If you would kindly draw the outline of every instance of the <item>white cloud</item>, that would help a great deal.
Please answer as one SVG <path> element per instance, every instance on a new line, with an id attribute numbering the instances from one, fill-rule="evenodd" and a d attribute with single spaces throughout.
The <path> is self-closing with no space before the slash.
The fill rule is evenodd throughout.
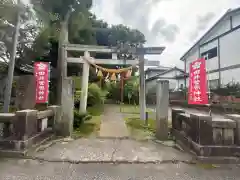
<path id="1" fill-rule="evenodd" d="M 166 45 L 166 50 L 161 56 L 149 57 L 147 58 L 159 59 L 162 65 L 176 65 L 183 67 L 182 63 L 179 59 L 198 38 L 228 9 L 240 6 L 240 0 L 198 0 L 94 0 L 93 12 L 100 18 L 105 20 L 110 24 L 117 24 L 121 23 L 139 29 L 146 35 L 147 41 L 147 45 L 158 46 Z M 205 27 L 197 21 L 205 19 L 207 23 Z M 206 15 L 210 13 L 215 14 L 211 18 L 207 19 Z M 155 29 L 157 33 L 153 32 L 154 25 L 159 26 Z M 177 26 L 180 31 L 175 31 Z M 195 38 L 190 36 L 192 35 L 198 36 Z M 200 27 L 199 31 L 196 27 Z M 133 3 L 137 2 L 137 4 Z"/>

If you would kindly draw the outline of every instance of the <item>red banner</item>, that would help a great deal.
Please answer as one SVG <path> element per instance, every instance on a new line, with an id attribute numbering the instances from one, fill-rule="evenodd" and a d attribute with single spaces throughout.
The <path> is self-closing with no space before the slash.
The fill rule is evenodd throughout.
<path id="1" fill-rule="evenodd" d="M 34 71 L 36 82 L 36 102 L 37 104 L 44 103 L 48 103 L 49 85 L 49 63 L 45 62 L 35 62 L 34 65 Z"/>
<path id="2" fill-rule="evenodd" d="M 188 94 L 188 103 L 191 104 L 208 104 L 207 85 L 206 66 L 206 62 L 204 58 L 202 58 L 195 61 L 190 64 L 189 85 Z"/>

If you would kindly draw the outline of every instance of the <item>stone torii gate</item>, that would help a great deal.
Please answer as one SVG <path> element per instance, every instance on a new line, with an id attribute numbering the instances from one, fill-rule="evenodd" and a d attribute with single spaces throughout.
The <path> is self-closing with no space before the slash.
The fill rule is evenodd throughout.
<path id="1" fill-rule="evenodd" d="M 86 112 L 87 102 L 88 89 L 89 71 L 89 65 L 88 61 L 92 61 L 91 62 L 96 64 L 125 65 L 137 65 L 137 59 L 127 60 L 120 60 L 116 58 L 116 53 L 112 52 L 114 50 L 104 46 L 98 46 L 80 45 L 76 45 L 70 44 L 65 47 L 65 51 L 77 51 L 84 52 L 84 56 L 77 58 L 67 57 L 67 63 L 79 63 L 83 64 L 82 83 L 82 91 L 80 101 L 81 101 L 80 106 L 80 110 L 82 113 Z M 95 59 L 90 56 L 91 51 L 92 52 L 99 53 L 111 53 L 112 55 L 112 59 Z"/>
<path id="2" fill-rule="evenodd" d="M 139 99 L 141 109 L 140 112 L 142 121 L 146 119 L 145 115 L 146 109 L 145 111 L 146 106 L 145 91 L 145 81 L 144 58 L 144 54 L 161 54 L 166 47 L 158 47 L 146 48 L 140 47 L 133 50 L 132 54 L 136 54 L 138 58 L 130 60 L 123 60 L 117 59 L 117 53 L 115 48 L 110 48 L 106 46 L 78 45 L 80 44 L 63 44 L 61 48 L 61 54 L 62 58 L 61 65 L 61 91 L 60 89 L 61 94 L 57 96 L 62 108 L 62 127 L 60 127 L 65 129 L 66 135 L 71 135 L 73 126 L 73 111 L 74 105 L 72 85 L 72 79 L 67 78 L 67 63 L 83 64 L 82 83 L 82 91 L 80 101 L 80 112 L 86 112 L 87 102 L 88 89 L 89 71 L 89 63 L 85 60 L 89 60 L 97 64 L 127 65 L 135 65 L 139 64 L 140 74 L 140 101 Z M 96 53 L 101 53 L 112 54 L 112 59 L 94 59 L 89 55 L 93 52 Z M 68 51 L 84 52 L 84 57 L 68 57 Z"/>
<path id="3" fill-rule="evenodd" d="M 138 64 L 138 59 L 126 60 L 121 60 L 117 59 L 117 55 L 114 49 L 104 46 L 81 45 L 75 44 L 64 44 L 61 49 L 62 55 L 63 60 L 61 66 L 62 66 L 61 79 L 61 91 L 60 89 L 61 94 L 58 94 L 58 100 L 62 108 L 62 126 L 65 130 L 65 135 L 71 135 L 73 123 L 73 107 L 74 109 L 73 90 L 72 88 L 73 84 L 72 79 L 67 77 L 67 64 L 83 64 L 82 82 L 81 83 L 82 91 L 80 99 L 80 111 L 84 113 L 85 111 L 86 113 L 87 101 L 88 90 L 89 72 L 90 64 L 86 61 L 90 61 L 97 64 L 128 65 L 133 65 L 133 66 Z M 112 59 L 95 59 L 91 57 L 90 53 L 99 53 L 112 54 Z M 68 57 L 68 51 L 80 52 L 84 52 L 84 56 L 80 57 Z"/>

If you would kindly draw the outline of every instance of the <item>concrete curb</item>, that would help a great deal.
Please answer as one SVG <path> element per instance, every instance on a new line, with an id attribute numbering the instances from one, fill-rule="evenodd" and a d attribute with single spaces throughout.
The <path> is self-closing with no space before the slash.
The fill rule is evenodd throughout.
<path id="1" fill-rule="evenodd" d="M 239 158 L 231 157 L 207 157 L 197 156 L 195 157 L 197 162 L 201 163 L 212 164 L 240 164 L 240 160 Z"/>
<path id="2" fill-rule="evenodd" d="M 103 139 L 108 140 L 130 140 L 142 142 L 152 141 L 155 139 L 153 138 L 140 139 L 136 138 L 127 136 L 123 137 L 105 137 L 97 136 L 96 139 L 101 139 L 105 140 Z"/>
<path id="3" fill-rule="evenodd" d="M 96 139 L 104 139 L 109 140 L 107 139 L 112 140 L 134 140 L 132 138 L 128 136 L 116 137 L 102 136 L 97 136 Z"/>
<path id="4" fill-rule="evenodd" d="M 79 160 L 61 159 L 49 159 L 38 157 L 26 156 L 21 158 L 17 158 L 19 159 L 30 160 L 34 160 L 42 162 L 57 163 L 61 163 L 78 164 L 177 164 L 181 163 L 188 164 L 197 164 L 196 162 L 192 161 L 173 160 L 161 160 L 163 161 L 155 160 L 146 161 L 136 160 Z M 10 159 L 9 157 L 8 159 Z"/>

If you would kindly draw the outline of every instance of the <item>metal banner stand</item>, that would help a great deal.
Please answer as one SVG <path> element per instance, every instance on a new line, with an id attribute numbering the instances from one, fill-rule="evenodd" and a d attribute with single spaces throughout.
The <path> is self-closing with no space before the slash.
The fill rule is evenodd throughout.
<path id="1" fill-rule="evenodd" d="M 211 96 L 211 92 L 209 82 L 209 76 L 207 70 L 208 70 L 207 65 L 207 61 L 206 63 L 206 69 L 207 79 L 208 93 L 208 98 L 209 102 L 208 106 L 209 108 L 209 116 L 212 116 L 212 108 L 211 110 L 212 103 L 210 102 Z M 206 62 L 208 59 L 208 53 L 206 57 L 204 57 Z"/>

